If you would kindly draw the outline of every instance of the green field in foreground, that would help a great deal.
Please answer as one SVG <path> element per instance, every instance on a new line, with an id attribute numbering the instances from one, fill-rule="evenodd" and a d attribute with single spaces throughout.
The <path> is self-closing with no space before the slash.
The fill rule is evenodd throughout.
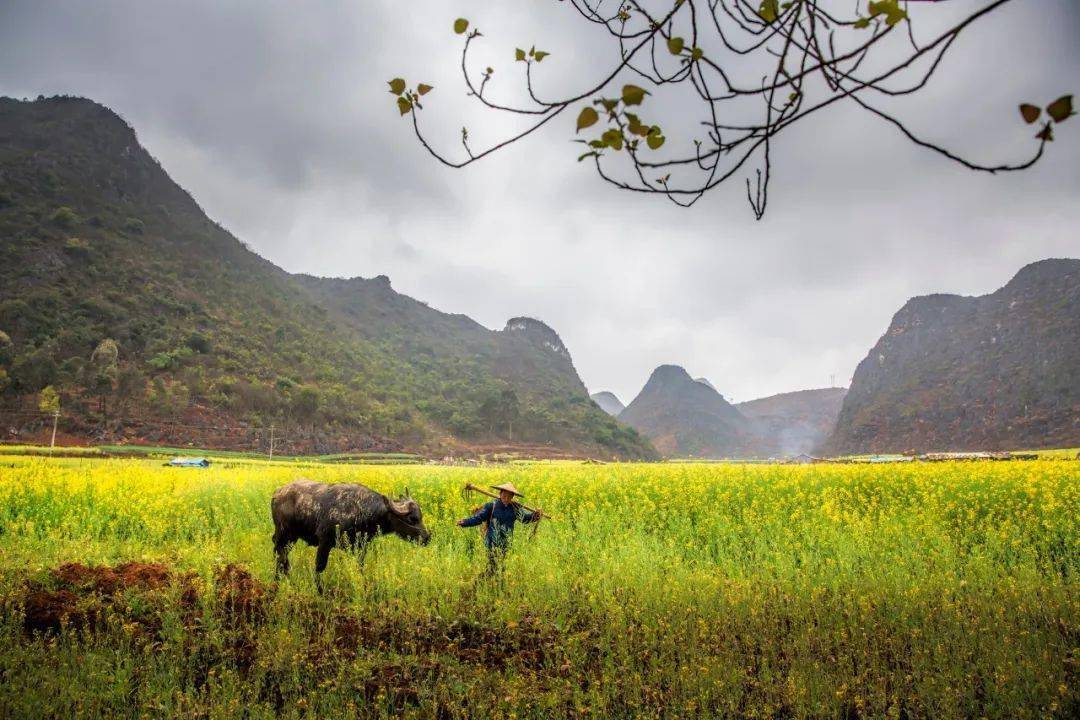
<path id="1" fill-rule="evenodd" d="M 545 464 L 505 467 L 362 466 L 245 462 L 202 470 L 163 468 L 158 460 L 9 456 L 0 461 L 0 717 L 554 717 L 969 718 L 1075 717 L 1080 713 L 1077 668 L 1080 639 L 1080 463 L 1074 461 L 794 466 L 698 464 L 620 465 Z M 316 480 L 361 482 L 389 494 L 408 486 L 423 508 L 434 541 L 421 549 L 393 537 L 376 540 L 363 563 L 342 551 L 332 554 L 323 596 L 314 592 L 311 548 L 294 549 L 292 577 L 274 585 L 268 500 L 273 489 L 302 473 Z M 554 516 L 533 535 L 521 527 L 502 584 L 479 579 L 484 560 L 478 532 L 452 526 L 480 500 L 460 497 L 464 482 L 488 485 L 510 480 Z M 63 565 L 110 566 L 149 563 L 97 570 Z"/>

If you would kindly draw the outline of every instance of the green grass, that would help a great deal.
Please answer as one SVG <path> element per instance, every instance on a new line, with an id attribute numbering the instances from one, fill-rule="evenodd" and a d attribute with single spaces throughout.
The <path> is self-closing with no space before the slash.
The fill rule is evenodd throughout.
<path id="1" fill-rule="evenodd" d="M 1078 709 L 1076 667 L 1080 622 L 1080 464 L 1068 461 L 909 464 L 904 466 L 675 464 L 649 465 L 555 463 L 493 467 L 303 465 L 303 474 L 318 480 L 362 482 L 390 495 L 407 486 L 423 507 L 434 541 L 422 549 L 389 537 L 376 540 L 362 564 L 342 551 L 333 553 L 322 597 L 314 590 L 310 547 L 293 550 L 294 574 L 274 589 L 268 508 L 271 491 L 300 473 L 295 464 L 246 461 L 195 471 L 161 467 L 156 460 L 16 457 L 0 470 L 0 678 L 0 717 L 84 716 L 253 717 L 563 717 L 974 718 L 1075 717 Z M 186 610 L 178 587 L 155 592 L 130 590 L 114 599 L 81 596 L 81 606 L 102 608 L 102 620 L 91 632 L 70 628 L 57 636 L 26 635 L 21 624 L 28 580 L 52 591 L 63 589 L 49 571 L 63 562 L 107 564 L 152 560 L 194 575 L 199 601 Z M 510 480 L 554 516 L 534 536 L 519 530 L 502 585 L 477 579 L 485 562 L 477 531 L 453 527 L 481 499 L 460 497 L 464 482 L 488 485 Z M 238 620 L 216 570 L 229 562 L 244 566 L 268 589 L 263 610 Z"/>
<path id="2" fill-rule="evenodd" d="M 0 456 L 24 455 L 29 456 L 86 457 L 144 457 L 169 458 L 178 456 L 187 457 L 201 457 L 237 460 L 269 460 L 268 455 L 264 453 L 179 447 L 130 445 L 106 445 L 90 447 L 70 446 L 51 448 L 44 446 L 12 445 L 0 445 Z M 421 462 L 421 456 L 408 453 L 347 453 L 305 456 L 301 455 L 275 455 L 274 462 L 385 464 L 407 464 Z"/>

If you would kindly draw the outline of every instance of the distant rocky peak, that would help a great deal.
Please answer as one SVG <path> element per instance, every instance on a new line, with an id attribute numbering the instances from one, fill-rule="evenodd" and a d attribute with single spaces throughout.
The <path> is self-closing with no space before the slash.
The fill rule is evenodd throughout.
<path id="1" fill-rule="evenodd" d="M 661 389 L 685 388 L 691 390 L 697 388 L 709 395 L 721 395 L 711 383 L 703 378 L 699 379 L 693 378 L 682 366 L 670 364 L 658 366 L 653 372 L 646 384 L 646 388 Z"/>
<path id="2" fill-rule="evenodd" d="M 1001 289 L 1006 292 L 1022 291 L 1028 288 L 1038 288 L 1046 284 L 1053 284 L 1064 283 L 1075 285 L 1076 279 L 1080 274 L 1080 260 L 1071 258 L 1051 258 L 1030 263 L 1019 270 L 1009 282 Z"/>
<path id="3" fill-rule="evenodd" d="M 591 399 L 599 405 L 605 412 L 614 417 L 618 416 L 625 408 L 624 404 L 621 401 L 615 394 L 609 391 L 600 391 L 591 395 Z"/>
<path id="4" fill-rule="evenodd" d="M 701 377 L 699 378 L 695 378 L 695 382 L 702 384 L 714 390 L 715 391 L 719 392 L 713 384 L 706 378 Z"/>
<path id="5" fill-rule="evenodd" d="M 650 377 L 648 382 L 681 382 L 686 381 L 693 382 L 694 380 L 682 366 L 671 364 L 664 364 L 655 368 Z"/>
<path id="6" fill-rule="evenodd" d="M 526 317 L 516 317 L 510 319 L 504 328 L 504 332 L 515 334 L 525 338 L 535 345 L 539 346 L 568 359 L 570 355 L 558 334 L 548 325 L 537 319 Z"/>

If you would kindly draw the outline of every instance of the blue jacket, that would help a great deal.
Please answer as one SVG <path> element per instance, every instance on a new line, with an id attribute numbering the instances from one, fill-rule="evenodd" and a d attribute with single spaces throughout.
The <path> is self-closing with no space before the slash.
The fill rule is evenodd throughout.
<path id="1" fill-rule="evenodd" d="M 493 548 L 506 549 L 516 522 L 531 523 L 536 521 L 536 514 L 522 509 L 517 503 L 505 504 L 500 500 L 487 502 L 478 512 L 462 521 L 461 526 L 466 527 L 473 527 L 487 521 L 488 525 L 485 537 L 485 547 Z"/>

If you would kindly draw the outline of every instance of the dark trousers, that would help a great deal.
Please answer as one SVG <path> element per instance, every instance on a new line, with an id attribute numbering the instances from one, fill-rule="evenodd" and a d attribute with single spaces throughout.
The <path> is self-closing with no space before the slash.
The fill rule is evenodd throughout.
<path id="1" fill-rule="evenodd" d="M 495 577 L 502 578 L 504 571 L 505 560 L 507 553 L 507 547 L 493 546 L 487 546 L 488 567 L 486 574 L 490 577 Z"/>

